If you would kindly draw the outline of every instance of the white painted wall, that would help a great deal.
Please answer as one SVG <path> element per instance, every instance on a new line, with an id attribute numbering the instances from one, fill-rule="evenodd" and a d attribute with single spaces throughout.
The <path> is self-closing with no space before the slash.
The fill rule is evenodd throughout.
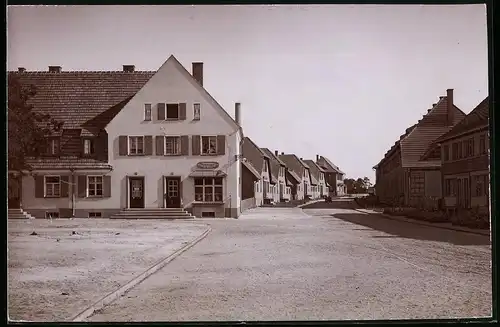
<path id="1" fill-rule="evenodd" d="M 193 167 L 200 161 L 217 161 L 227 175 L 224 186 L 224 199 L 230 198 L 230 207 L 235 208 L 240 207 L 241 190 L 240 185 L 241 170 L 239 161 L 234 160 L 240 153 L 240 136 L 229 117 L 225 117 L 216 108 L 214 102 L 201 92 L 197 87 L 196 82 L 187 76 L 174 60 L 168 60 L 112 121 L 106 128 L 109 138 L 108 144 L 109 162 L 114 168 L 112 175 L 112 197 L 101 201 L 100 205 L 109 208 L 125 208 L 127 204 L 127 177 L 135 174 L 145 177 L 145 208 L 163 207 L 162 186 L 162 176 L 172 174 L 180 177 L 183 182 L 182 193 L 185 207 L 194 200 L 194 180 L 188 177 Z M 141 156 L 137 157 L 119 156 L 119 135 L 162 135 L 163 133 L 174 136 L 181 135 L 226 135 L 226 143 L 225 156 L 191 156 L 191 136 L 189 143 L 189 156 L 172 157 L 160 156 Z M 161 102 L 182 102 L 187 103 L 186 120 L 169 122 L 156 120 L 157 115 L 156 104 Z M 147 102 L 153 105 L 153 121 L 147 122 L 143 121 L 144 115 L 144 106 Z M 199 121 L 193 121 L 193 103 L 201 103 L 201 116 Z M 156 143 L 153 138 L 153 149 Z"/>

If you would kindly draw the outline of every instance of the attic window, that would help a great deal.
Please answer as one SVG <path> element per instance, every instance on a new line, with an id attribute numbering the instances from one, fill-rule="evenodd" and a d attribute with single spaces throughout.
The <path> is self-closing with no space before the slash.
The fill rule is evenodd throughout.
<path id="1" fill-rule="evenodd" d="M 193 120 L 200 120 L 200 103 L 194 103 L 193 106 Z"/>
<path id="2" fill-rule="evenodd" d="M 145 104 L 144 107 L 144 121 L 151 121 L 152 119 L 152 108 L 151 104 Z"/>
<path id="3" fill-rule="evenodd" d="M 179 119 L 179 104 L 167 104 L 166 107 L 166 119 Z"/>
<path id="4" fill-rule="evenodd" d="M 85 138 L 83 142 L 83 154 L 87 156 L 92 155 L 95 153 L 94 140 L 93 140 L 89 138 Z"/>
<path id="5" fill-rule="evenodd" d="M 48 141 L 46 152 L 49 155 L 57 155 L 59 152 L 60 146 L 60 142 L 59 138 L 49 138 Z"/>

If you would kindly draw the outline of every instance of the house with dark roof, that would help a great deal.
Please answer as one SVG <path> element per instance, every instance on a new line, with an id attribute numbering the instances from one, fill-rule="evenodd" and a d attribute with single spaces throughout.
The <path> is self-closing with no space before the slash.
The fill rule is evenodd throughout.
<path id="1" fill-rule="evenodd" d="M 250 163 L 257 171 L 259 178 L 260 179 L 255 181 L 247 178 L 247 179 L 242 180 L 242 188 L 247 189 L 253 188 L 254 190 L 255 206 L 261 206 L 264 204 L 271 204 L 274 199 L 274 191 L 276 182 L 271 173 L 271 168 L 270 159 L 268 155 L 262 151 L 260 147 L 255 144 L 249 137 L 244 137 L 242 144 L 242 152 L 243 160 Z"/>
<path id="2" fill-rule="evenodd" d="M 325 173 L 325 177 L 326 185 L 328 188 L 328 195 L 333 196 L 341 196 L 346 194 L 346 187 L 344 181 L 345 175 L 343 171 L 330 160 L 324 156 L 316 155 L 316 161 L 317 165 L 323 169 Z"/>
<path id="3" fill-rule="evenodd" d="M 320 166 L 313 160 L 305 160 L 304 162 L 308 165 L 310 169 L 310 173 L 312 178 L 317 181 L 317 185 L 315 189 L 313 189 L 314 198 L 323 198 L 324 196 L 328 196 L 328 189 L 326 185 L 325 176 L 325 169 L 324 169 Z"/>
<path id="4" fill-rule="evenodd" d="M 453 104 L 453 89 L 447 89 L 447 95 L 440 98 L 415 125 L 409 127 L 406 131 L 384 156 L 382 160 L 374 167 L 376 171 L 376 193 L 382 203 L 395 203 L 408 206 L 415 206 L 438 207 L 442 193 L 441 168 L 441 151 L 434 141 L 452 129 L 466 115 Z"/>
<path id="5" fill-rule="evenodd" d="M 293 179 L 295 179 L 299 181 L 296 187 L 295 195 L 293 200 L 301 200 L 312 197 L 311 190 L 311 180 L 310 175 L 309 168 L 302 158 L 297 157 L 295 154 L 286 154 L 283 152 L 279 157 L 286 165 Z"/>
<path id="6" fill-rule="evenodd" d="M 279 157 L 278 151 L 273 152 L 267 148 L 260 148 L 270 159 L 271 174 L 273 179 L 276 180 L 276 186 L 274 196 L 274 203 L 290 201 L 291 197 L 291 187 L 290 182 L 287 183 L 286 172 L 287 168 L 286 165 Z"/>
<path id="7" fill-rule="evenodd" d="M 21 85 L 35 85 L 36 95 L 29 101 L 37 112 L 50 114 L 52 118 L 63 122 L 61 133 L 52 136 L 45 156 L 28 160 L 34 170 L 29 175 L 18 178 L 21 188 L 19 203 L 22 209 L 36 217 L 117 217 L 138 212 L 142 215 L 148 210 L 158 212 L 188 212 L 197 217 L 238 217 L 241 211 L 241 190 L 239 181 L 241 176 L 240 145 L 243 136 L 240 124 L 229 115 L 203 87 L 203 63 L 193 63 L 191 75 L 173 55 L 156 71 L 136 71 L 134 65 L 123 65 L 123 71 L 64 71 L 58 66 L 51 66 L 48 71 L 30 72 L 23 68 L 9 73 L 18 76 Z M 239 104 L 234 115 L 239 120 Z"/>
<path id="8" fill-rule="evenodd" d="M 441 170 L 443 177 L 443 191 L 444 207 L 455 212 L 459 209 L 466 209 L 477 208 L 485 213 L 489 213 L 489 139 L 488 135 L 489 121 L 489 98 L 487 97 L 448 132 L 441 136 L 434 143 L 441 148 Z"/>

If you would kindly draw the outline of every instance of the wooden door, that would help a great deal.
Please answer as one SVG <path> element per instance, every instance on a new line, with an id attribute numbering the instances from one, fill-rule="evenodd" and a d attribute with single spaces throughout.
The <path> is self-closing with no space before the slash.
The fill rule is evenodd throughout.
<path id="1" fill-rule="evenodd" d="M 180 177 L 165 177 L 165 208 L 180 208 L 181 204 L 181 191 L 180 187 L 181 181 Z"/>
<path id="2" fill-rule="evenodd" d="M 144 193 L 144 177 L 129 177 L 129 207 L 132 208 L 144 208 L 145 206 Z"/>

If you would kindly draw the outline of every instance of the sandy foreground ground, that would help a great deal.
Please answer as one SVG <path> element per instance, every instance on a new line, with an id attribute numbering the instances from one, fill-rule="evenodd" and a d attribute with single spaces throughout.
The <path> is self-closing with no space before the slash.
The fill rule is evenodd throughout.
<path id="1" fill-rule="evenodd" d="M 117 289 L 149 268 L 162 259 L 167 257 L 193 240 L 207 230 L 208 226 L 201 223 L 161 221 L 157 220 L 137 221 L 106 220 L 104 219 L 40 220 L 8 220 L 8 312 L 10 320 L 43 321 L 62 321 L 70 319 L 98 300 Z M 38 235 L 31 235 L 33 231 Z"/>

